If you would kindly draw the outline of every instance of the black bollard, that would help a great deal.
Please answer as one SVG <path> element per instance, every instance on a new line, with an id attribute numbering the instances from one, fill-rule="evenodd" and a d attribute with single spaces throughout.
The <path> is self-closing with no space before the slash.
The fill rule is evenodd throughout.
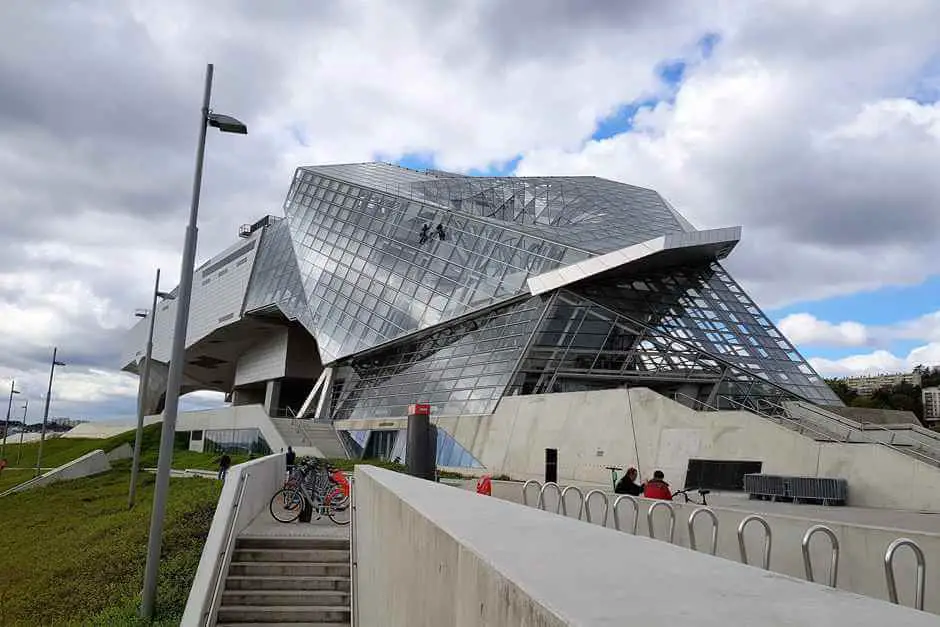
<path id="1" fill-rule="evenodd" d="M 548 448 L 545 451 L 545 482 L 557 483 L 558 459 L 558 449 Z"/>
<path id="2" fill-rule="evenodd" d="M 430 422 L 430 404 L 411 404 L 409 409 L 407 433 L 406 468 L 409 475 L 434 481 L 436 469 L 436 444 L 435 431 Z"/>

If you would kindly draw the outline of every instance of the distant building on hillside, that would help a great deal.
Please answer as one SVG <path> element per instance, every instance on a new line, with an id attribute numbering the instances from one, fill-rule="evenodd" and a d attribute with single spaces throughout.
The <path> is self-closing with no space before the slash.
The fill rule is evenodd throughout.
<path id="1" fill-rule="evenodd" d="M 907 383 L 916 386 L 921 386 L 922 376 L 920 372 L 912 372 L 852 377 L 843 378 L 844 383 L 851 389 L 861 396 L 869 396 L 882 387 L 888 387 Z"/>
<path id="2" fill-rule="evenodd" d="M 922 389 L 922 399 L 924 410 L 924 421 L 930 423 L 935 423 L 940 422 L 940 387 L 935 386 Z"/>

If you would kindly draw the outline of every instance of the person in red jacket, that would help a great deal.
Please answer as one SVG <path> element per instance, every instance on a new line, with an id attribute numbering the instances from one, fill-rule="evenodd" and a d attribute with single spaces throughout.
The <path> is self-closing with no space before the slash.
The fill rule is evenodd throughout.
<path id="1" fill-rule="evenodd" d="M 672 501 L 672 494 L 670 490 L 669 485 L 664 479 L 664 473 L 657 469 L 652 476 L 654 477 L 645 484 L 643 496 L 646 498 Z"/>

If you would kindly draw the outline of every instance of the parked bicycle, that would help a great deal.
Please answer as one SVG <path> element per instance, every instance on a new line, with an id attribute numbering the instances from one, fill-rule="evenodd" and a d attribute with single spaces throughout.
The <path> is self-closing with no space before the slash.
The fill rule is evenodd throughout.
<path id="1" fill-rule="evenodd" d="M 298 460 L 284 486 L 272 496 L 269 506 L 270 511 L 275 520 L 284 523 L 291 523 L 298 519 L 306 508 L 309 508 L 318 520 L 325 516 L 338 525 L 345 525 L 350 523 L 350 485 L 343 472 L 330 466 L 323 460 L 309 458 Z"/>
<path id="2" fill-rule="evenodd" d="M 703 505 L 707 505 L 706 497 L 711 491 L 707 489 L 690 488 L 682 490 L 673 493 L 673 500 L 676 500 L 679 496 L 683 497 L 685 503 L 691 503 Z M 700 501 L 697 500 L 689 494 L 694 491 L 699 495 Z"/>

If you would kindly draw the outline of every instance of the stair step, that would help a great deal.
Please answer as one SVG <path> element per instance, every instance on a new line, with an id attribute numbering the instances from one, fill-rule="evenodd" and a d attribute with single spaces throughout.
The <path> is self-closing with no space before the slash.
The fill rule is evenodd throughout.
<path id="1" fill-rule="evenodd" d="M 230 565 L 229 576 L 269 576 L 282 577 L 305 576 L 350 577 L 350 564 L 337 562 L 333 563 L 279 562 L 265 562 L 261 561 L 243 562 L 233 561 Z"/>
<path id="2" fill-rule="evenodd" d="M 240 562 L 290 562 L 313 563 L 342 563 L 349 562 L 350 555 L 348 550 L 340 549 L 309 549 L 267 548 L 263 549 L 257 548 L 246 549 L 236 548 L 232 560 Z"/>
<path id="3" fill-rule="evenodd" d="M 225 590 L 335 590 L 345 592 L 350 592 L 350 581 L 349 577 L 325 576 L 230 576 L 226 579 Z"/>
<path id="4" fill-rule="evenodd" d="M 348 538 L 307 538 L 301 537 L 289 538 L 254 536 L 243 536 L 236 539 L 236 549 L 295 549 L 318 550 L 349 550 L 350 543 Z"/>
<path id="5" fill-rule="evenodd" d="M 235 590 L 223 592 L 221 606 L 284 606 L 349 607 L 349 593 L 340 591 L 326 590 Z"/>
<path id="6" fill-rule="evenodd" d="M 279 624 L 303 622 L 312 623 L 348 623 L 350 619 L 350 608 L 341 606 L 230 606 L 222 605 L 218 612 L 217 622 L 238 624 L 251 623 L 275 623 Z"/>

